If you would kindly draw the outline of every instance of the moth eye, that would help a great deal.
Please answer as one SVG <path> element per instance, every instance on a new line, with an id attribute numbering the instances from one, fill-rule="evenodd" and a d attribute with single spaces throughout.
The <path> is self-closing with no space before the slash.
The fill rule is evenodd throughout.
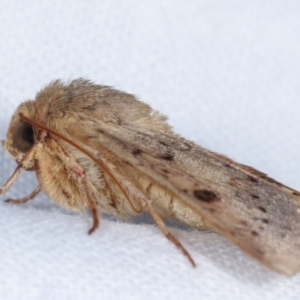
<path id="1" fill-rule="evenodd" d="M 14 128 L 12 136 L 13 144 L 13 146 L 23 153 L 27 152 L 34 144 L 34 133 L 32 125 L 29 123 L 24 121 L 20 121 Z"/>

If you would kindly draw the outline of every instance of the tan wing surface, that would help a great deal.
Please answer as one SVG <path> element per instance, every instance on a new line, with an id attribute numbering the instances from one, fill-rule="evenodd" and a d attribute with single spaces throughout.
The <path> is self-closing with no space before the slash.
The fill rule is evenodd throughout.
<path id="1" fill-rule="evenodd" d="M 246 252 L 264 264 L 280 272 L 291 275 L 300 270 L 300 245 L 299 234 L 300 230 L 299 193 L 269 178 L 264 174 L 249 167 L 237 163 L 221 155 L 211 152 L 180 137 L 149 130 L 139 130 L 135 127 L 123 125 L 121 127 L 115 124 L 99 121 L 99 123 L 90 127 L 88 144 L 94 148 L 100 147 L 106 149 L 119 159 L 119 168 L 129 164 L 166 188 L 190 207 L 199 213 L 211 227 L 232 241 Z M 77 123 L 70 132 L 71 137 L 77 136 L 78 141 L 83 141 L 87 133 L 83 134 Z M 97 139 L 93 139 L 93 135 L 97 135 Z"/>

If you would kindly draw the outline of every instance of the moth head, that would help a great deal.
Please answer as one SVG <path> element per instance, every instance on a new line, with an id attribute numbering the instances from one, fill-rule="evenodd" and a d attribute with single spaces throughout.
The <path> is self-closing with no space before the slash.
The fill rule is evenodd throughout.
<path id="1" fill-rule="evenodd" d="M 20 119 L 20 113 L 22 113 L 26 116 L 32 116 L 32 110 L 33 106 L 32 101 L 28 101 L 21 104 L 17 109 L 12 117 L 6 136 L 6 141 L 2 141 L 2 144 L 7 151 L 10 155 L 16 162 L 20 162 L 26 153 L 35 143 L 35 128 L 29 123 Z"/>

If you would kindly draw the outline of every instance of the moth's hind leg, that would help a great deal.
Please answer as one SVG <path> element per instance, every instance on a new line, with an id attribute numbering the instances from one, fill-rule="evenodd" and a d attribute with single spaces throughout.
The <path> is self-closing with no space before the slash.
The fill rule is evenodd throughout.
<path id="1" fill-rule="evenodd" d="M 163 221 L 163 220 L 161 217 L 155 210 L 149 202 L 147 202 L 146 207 L 146 208 L 148 212 L 156 223 L 160 229 L 168 239 L 180 249 L 185 256 L 186 256 L 193 266 L 194 267 L 196 267 L 196 264 L 193 259 L 189 253 L 174 235 L 170 232 L 168 228 Z"/>
<path id="2" fill-rule="evenodd" d="M 10 198 L 5 200 L 6 203 L 21 204 L 23 204 L 36 197 L 37 195 L 41 190 L 40 186 L 39 186 L 27 196 L 22 198 L 16 199 L 12 199 Z"/>
<path id="3" fill-rule="evenodd" d="M 84 195 L 87 201 L 88 206 L 92 215 L 93 223 L 91 228 L 89 229 L 88 234 L 90 234 L 94 232 L 99 226 L 100 225 L 98 208 L 93 196 L 90 190 L 87 179 L 86 174 L 82 167 L 74 161 L 73 160 L 65 159 L 65 163 L 69 168 L 74 178 L 76 178 L 78 182 L 80 189 Z"/>
<path id="4" fill-rule="evenodd" d="M 86 177 L 84 177 L 84 179 L 82 181 L 82 186 L 85 192 L 89 207 L 90 211 L 92 215 L 93 221 L 92 227 L 89 229 L 88 234 L 90 234 L 94 232 L 99 226 L 100 225 L 99 216 L 97 205 L 93 198 L 93 197 L 89 189 L 86 179 Z"/>

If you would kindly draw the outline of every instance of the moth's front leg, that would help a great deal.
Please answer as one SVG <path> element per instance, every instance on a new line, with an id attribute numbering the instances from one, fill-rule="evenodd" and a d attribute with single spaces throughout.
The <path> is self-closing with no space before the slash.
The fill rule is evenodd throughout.
<path id="1" fill-rule="evenodd" d="M 27 151 L 20 160 L 18 164 L 18 165 L 13 173 L 8 179 L 4 185 L 0 188 L 0 195 L 4 193 L 9 190 L 12 185 L 17 179 L 20 174 L 23 170 L 30 170 L 34 169 L 35 165 L 35 159 L 34 161 L 36 151 L 37 149 L 40 145 L 40 141 L 39 141 Z M 6 149 L 10 148 L 9 147 L 5 141 L 1 141 L 2 146 Z"/>
<path id="2" fill-rule="evenodd" d="M 47 146 L 51 149 L 49 152 L 45 151 L 37 153 L 38 165 L 37 177 L 44 192 L 59 205 L 68 209 L 72 209 L 76 211 L 86 208 L 90 210 L 93 220 L 92 226 L 87 233 L 90 234 L 96 230 L 100 225 L 98 206 L 94 198 L 86 172 L 80 164 L 60 145 L 53 140 L 51 140 Z M 55 154 L 52 153 L 53 149 L 55 150 Z"/>
<path id="3" fill-rule="evenodd" d="M 94 232 L 99 226 L 100 225 L 98 208 L 88 185 L 87 177 L 85 172 L 81 166 L 75 161 L 74 161 L 69 157 L 63 155 L 64 162 L 69 168 L 73 177 L 75 177 L 78 181 L 79 186 L 88 203 L 89 208 L 92 215 L 93 221 L 92 227 L 89 229 L 88 234 L 90 234 Z"/>
<path id="4" fill-rule="evenodd" d="M 6 203 L 21 204 L 23 204 L 36 197 L 36 196 L 41 190 L 40 186 L 39 186 L 27 196 L 22 198 L 16 199 L 12 199 L 10 198 L 5 200 Z"/>

